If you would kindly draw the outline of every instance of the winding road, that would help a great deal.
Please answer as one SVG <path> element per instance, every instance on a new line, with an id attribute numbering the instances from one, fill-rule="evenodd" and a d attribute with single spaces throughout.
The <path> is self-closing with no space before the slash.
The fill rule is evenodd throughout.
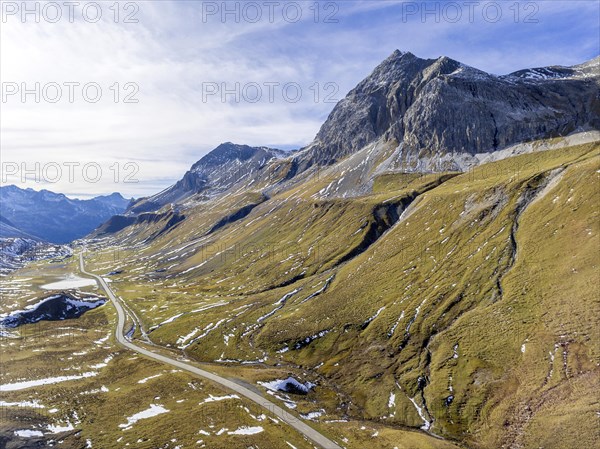
<path id="1" fill-rule="evenodd" d="M 342 449 L 341 447 L 287 411 L 253 391 L 228 379 L 180 361 L 135 345 L 124 337 L 123 333 L 126 320 L 126 313 L 121 303 L 103 278 L 85 270 L 83 252 L 80 252 L 80 270 L 83 274 L 94 278 L 109 297 L 118 314 L 118 321 L 115 333 L 116 339 L 121 345 L 146 357 L 173 366 L 209 380 L 245 397 L 262 407 L 295 429 L 311 441 L 324 449 Z"/>

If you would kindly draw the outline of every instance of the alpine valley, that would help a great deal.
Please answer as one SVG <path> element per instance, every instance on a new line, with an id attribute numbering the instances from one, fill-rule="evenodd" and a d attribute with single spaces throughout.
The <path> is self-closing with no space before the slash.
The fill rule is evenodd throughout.
<path id="1" fill-rule="evenodd" d="M 311 144 L 294 152 L 225 142 L 197 161 L 176 184 L 150 197 L 134 200 L 83 238 L 72 241 L 67 257 L 38 259 L 3 277 L 1 318 L 13 327 L 3 327 L 0 447 L 130 448 L 251 448 L 554 449 L 597 447 L 600 366 L 598 285 L 600 258 L 600 58 L 572 67 L 557 66 L 527 69 L 498 77 L 446 57 L 426 59 L 396 50 L 334 107 Z M 7 216 L 2 228 L 19 228 L 17 238 L 27 239 L 33 230 Z M 124 205 L 121 196 L 104 201 L 104 209 Z M 53 315 L 61 304 L 71 304 L 71 314 Z M 54 317 L 20 325 L 35 313 Z"/>

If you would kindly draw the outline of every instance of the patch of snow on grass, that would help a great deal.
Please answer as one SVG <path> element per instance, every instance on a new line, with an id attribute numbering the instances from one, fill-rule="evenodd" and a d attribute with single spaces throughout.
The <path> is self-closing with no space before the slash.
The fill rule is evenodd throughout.
<path id="1" fill-rule="evenodd" d="M 400 322 L 404 317 L 405 315 L 405 311 L 403 310 L 400 315 L 399 317 L 388 333 L 388 337 L 392 337 Z"/>
<path id="2" fill-rule="evenodd" d="M 26 381 L 9 384 L 0 385 L 0 391 L 4 392 L 7 391 L 16 391 L 26 389 L 31 387 L 54 384 L 73 380 L 77 380 L 85 378 L 97 376 L 99 374 L 96 372 L 87 372 L 80 375 L 65 376 L 61 376 L 43 379 L 34 380 L 30 381 Z"/>
<path id="3" fill-rule="evenodd" d="M 259 426 L 250 427 L 246 426 L 243 426 L 233 431 L 226 432 L 230 435 L 252 435 L 260 433 L 264 431 L 263 427 Z"/>
<path id="4" fill-rule="evenodd" d="M 385 308 L 385 306 L 383 306 L 371 317 L 365 321 L 362 325 L 363 329 L 364 328 L 369 325 L 372 321 L 376 319 Z"/>
<path id="5" fill-rule="evenodd" d="M 98 340 L 94 341 L 94 343 L 99 345 L 104 343 L 109 340 L 110 336 L 110 334 Z"/>
<path id="6" fill-rule="evenodd" d="M 393 392 L 391 392 L 389 397 L 388 404 L 388 408 L 392 408 L 395 407 L 395 393 Z"/>
<path id="7" fill-rule="evenodd" d="M 91 365 L 90 367 L 94 369 L 99 369 L 107 366 L 110 361 L 112 360 L 113 356 L 111 355 L 107 357 L 106 357 L 102 363 L 94 364 L 96 365 Z"/>
<path id="8" fill-rule="evenodd" d="M 231 399 L 240 399 L 238 395 L 235 394 L 217 397 L 218 396 L 213 396 L 209 394 L 209 398 L 204 399 L 203 403 L 216 402 Z"/>
<path id="9" fill-rule="evenodd" d="M 333 280 L 335 276 L 335 274 L 334 274 L 326 280 L 322 288 L 310 295 L 300 302 L 300 304 L 304 303 L 309 300 L 321 294 L 326 291 L 330 284 Z"/>
<path id="10" fill-rule="evenodd" d="M 188 343 L 184 345 L 180 346 L 180 349 L 184 349 L 188 347 L 197 341 L 203 338 L 209 334 L 211 332 L 219 327 L 222 323 L 226 321 L 226 319 L 222 319 L 215 323 L 211 323 L 204 328 L 202 334 L 194 338 Z"/>
<path id="11" fill-rule="evenodd" d="M 431 425 L 430 421 L 427 419 L 422 408 L 421 408 L 412 397 L 408 399 L 412 402 L 418 413 L 420 418 L 424 421 L 424 423 L 421 427 L 421 429 L 427 431 L 430 429 Z"/>
<path id="12" fill-rule="evenodd" d="M 36 408 L 45 408 L 44 406 L 40 404 L 36 401 L 11 402 L 10 402 L 0 401 L 0 407 L 15 407 Z"/>
<path id="13" fill-rule="evenodd" d="M 147 382 L 149 380 L 162 376 L 162 373 L 156 375 L 147 377 L 142 379 L 137 382 L 139 384 L 143 384 Z"/>
<path id="14" fill-rule="evenodd" d="M 14 434 L 19 437 L 24 438 L 39 437 L 43 437 L 43 433 L 41 431 L 24 429 L 25 430 L 18 430 L 14 431 Z"/>
<path id="15" fill-rule="evenodd" d="M 69 422 L 68 421 L 66 425 L 49 425 L 48 428 L 49 432 L 56 434 L 56 433 L 60 433 L 74 430 L 75 429 L 73 425 Z"/>
<path id="16" fill-rule="evenodd" d="M 142 419 L 147 419 L 170 411 L 160 405 L 151 404 L 149 408 L 133 415 L 127 418 L 128 422 L 125 424 L 121 424 L 118 426 L 124 430 L 130 429 L 132 425 Z"/>
<path id="17" fill-rule="evenodd" d="M 315 421 L 320 417 L 324 415 L 327 412 L 323 409 L 319 409 L 321 410 L 310 412 L 306 414 L 301 414 L 300 416 L 304 419 Z"/>
<path id="18" fill-rule="evenodd" d="M 289 392 L 298 391 L 306 394 L 314 385 L 309 382 L 305 384 L 301 383 L 292 377 L 288 377 L 287 379 L 277 379 L 273 381 L 269 382 L 263 382 L 259 381 L 258 384 L 263 386 L 269 390 L 274 391 L 278 391 Z"/>

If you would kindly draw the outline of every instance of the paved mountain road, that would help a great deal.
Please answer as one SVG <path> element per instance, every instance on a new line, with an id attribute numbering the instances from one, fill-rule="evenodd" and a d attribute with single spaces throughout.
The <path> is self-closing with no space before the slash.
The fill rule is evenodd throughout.
<path id="1" fill-rule="evenodd" d="M 126 312 L 116 296 L 102 277 L 86 271 L 84 265 L 83 252 L 80 252 L 80 269 L 82 273 L 95 279 L 106 293 L 117 311 L 118 319 L 115 335 L 118 342 L 125 347 L 147 357 L 178 368 L 209 380 L 235 392 L 254 402 L 270 412 L 295 429 L 311 441 L 324 449 L 343 449 L 338 445 L 324 436 L 292 414 L 255 392 L 232 381 L 194 366 L 138 346 L 125 338 L 123 334 L 126 320 Z"/>

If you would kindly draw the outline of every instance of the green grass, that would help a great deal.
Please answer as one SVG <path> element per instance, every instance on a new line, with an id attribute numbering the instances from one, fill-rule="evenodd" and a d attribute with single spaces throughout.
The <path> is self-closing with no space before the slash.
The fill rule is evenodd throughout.
<path id="1" fill-rule="evenodd" d="M 481 166 L 466 173 L 444 175 L 382 174 L 374 179 L 372 193 L 353 198 L 321 198 L 317 193 L 341 175 L 333 171 L 278 193 L 254 208 L 247 217 L 206 234 L 222 218 L 257 200 L 256 191 L 194 204 L 179 227 L 145 243 L 140 242 L 159 231 L 161 224 L 91 245 L 87 265 L 100 274 L 119 267 L 124 272 L 114 276 L 112 286 L 139 318 L 146 331 L 177 315 L 182 315 L 148 333 L 153 342 L 181 355 L 182 337 L 191 334 L 184 354 L 216 371 L 251 383 L 292 375 L 318 384 L 307 397 L 295 398 L 300 414 L 325 409 L 315 426 L 349 447 L 443 447 L 496 448 L 506 445 L 528 448 L 593 447 L 598 437 L 596 420 L 599 354 L 597 278 L 599 261 L 598 191 L 599 149 L 598 143 L 523 155 Z M 342 263 L 365 240 L 369 227 L 376 224 L 375 210 L 395 201 L 418 195 L 401 220 L 361 253 Z M 129 380 L 135 371 L 126 361 L 115 357 L 115 369 L 130 375 L 120 378 L 124 389 L 147 401 L 150 393 Z M 274 424 L 256 443 L 260 447 L 275 447 L 289 431 Z M 421 408 L 424 402 L 433 421 L 431 431 L 447 440 L 440 440 L 417 429 L 424 424 L 412 400 Z M 184 375 L 172 372 L 166 397 L 190 393 L 182 384 Z M 178 430 L 178 442 L 191 429 L 170 420 L 173 413 L 159 425 Z M 247 416 L 232 412 L 236 424 Z M 296 290 L 283 306 L 277 301 Z M 139 428 L 152 432 L 150 419 Z M 25 354 L 18 364 L 24 364 L 32 354 Z M 117 394 L 112 405 L 124 399 Z M 156 388 L 168 388 L 157 380 Z"/>

